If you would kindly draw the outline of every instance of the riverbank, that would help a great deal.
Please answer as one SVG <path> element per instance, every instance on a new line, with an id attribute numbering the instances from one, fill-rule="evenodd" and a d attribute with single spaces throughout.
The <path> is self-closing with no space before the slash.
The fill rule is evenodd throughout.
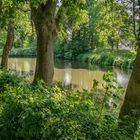
<path id="1" fill-rule="evenodd" d="M 57 55 L 55 52 L 55 57 L 57 58 L 69 60 L 74 60 L 82 62 L 84 62 L 95 65 L 104 66 L 113 66 L 121 68 L 132 69 L 133 67 L 136 54 L 134 51 L 122 50 L 113 50 L 104 48 L 100 48 L 98 49 L 92 50 L 88 52 L 80 54 L 74 58 L 65 56 L 65 51 L 64 53 L 63 51 L 64 55 Z M 10 57 L 35 57 L 36 55 L 36 48 L 32 48 L 34 47 L 30 48 L 17 48 L 12 49 L 11 54 L 10 52 Z M 0 49 L 0 57 L 2 54 L 2 49 Z"/>
<path id="2" fill-rule="evenodd" d="M 115 66 L 115 67 L 131 69 L 133 68 L 134 62 L 136 55 L 137 54 L 133 51 L 123 50 L 119 50 L 103 49 L 95 49 L 97 50 L 93 50 L 89 52 L 82 54 L 81 54 L 75 58 L 79 61 L 83 61 L 91 64 L 94 64 L 102 66 Z"/>
<path id="3" fill-rule="evenodd" d="M 13 48 L 10 53 L 10 57 L 35 57 L 36 55 L 36 48 L 34 47 L 30 47 L 32 48 Z M 2 51 L 4 50 L 0 49 L 0 56 L 2 56 Z"/>
<path id="4" fill-rule="evenodd" d="M 93 65 L 106 66 L 113 66 L 121 68 L 130 69 L 134 68 L 133 67 L 136 54 L 136 52 L 127 50 L 113 50 L 105 48 L 98 48 L 96 49 L 87 51 L 83 53 L 76 55 L 75 55 L 74 51 L 70 56 L 67 50 L 62 52 L 63 51 L 57 51 L 60 53 L 58 54 L 56 50 L 55 55 L 55 56 L 61 59 L 74 60 L 82 62 L 85 62 Z"/>

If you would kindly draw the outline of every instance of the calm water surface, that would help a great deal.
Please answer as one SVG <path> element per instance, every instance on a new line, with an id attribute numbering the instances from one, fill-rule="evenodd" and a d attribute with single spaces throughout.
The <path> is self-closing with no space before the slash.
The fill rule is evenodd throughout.
<path id="1" fill-rule="evenodd" d="M 130 78 L 131 70 L 123 70 L 109 67 L 103 68 L 96 66 L 92 66 L 85 63 L 75 62 L 65 61 L 59 60 L 55 60 L 55 65 L 54 80 L 60 81 L 64 81 L 65 85 L 68 85 L 72 87 L 80 90 L 84 88 L 85 89 L 90 90 L 92 87 L 92 83 L 93 79 L 95 79 L 99 81 L 101 83 L 103 83 L 102 77 L 105 72 L 108 71 L 112 71 L 115 75 L 119 84 L 125 88 L 126 88 L 129 78 Z M 16 70 L 21 74 L 29 73 L 31 77 L 33 77 L 35 68 L 35 58 L 10 58 L 9 61 L 9 68 L 12 69 Z"/>

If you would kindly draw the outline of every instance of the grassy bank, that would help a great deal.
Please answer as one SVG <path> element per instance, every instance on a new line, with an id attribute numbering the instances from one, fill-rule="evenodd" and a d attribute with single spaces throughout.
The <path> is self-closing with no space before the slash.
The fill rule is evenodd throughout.
<path id="1" fill-rule="evenodd" d="M 132 69 L 133 67 L 136 54 L 136 53 L 131 51 L 125 50 L 113 50 L 113 51 L 109 49 L 95 49 L 97 50 L 93 50 L 89 52 L 78 55 L 76 59 L 79 61 L 82 61 L 102 66 L 116 66 L 116 67 Z"/>
<path id="2" fill-rule="evenodd" d="M 81 92 L 77 91 L 67 91 L 60 87 L 56 84 L 51 87 L 47 87 L 42 81 L 38 82 L 38 85 L 31 85 L 27 80 L 23 79 L 12 72 L 5 72 L 0 71 L 0 134 L 1 140 L 10 139 L 20 139 L 25 140 L 29 139 L 42 140 L 50 140 L 77 139 L 82 140 L 86 139 L 91 140 L 118 140 L 129 139 L 132 135 L 127 133 L 124 129 L 118 128 L 118 115 L 119 105 L 114 103 L 120 99 L 119 89 L 115 88 L 112 92 L 112 88 L 107 88 L 106 86 L 110 86 L 110 83 L 108 79 L 111 75 L 109 74 L 104 76 L 105 84 L 105 92 L 110 94 L 98 93 L 96 95 L 97 82 L 94 83 L 94 90 L 91 92 L 86 91 Z M 109 101 L 111 97 L 112 102 Z M 136 137 L 139 137 L 138 133 Z"/>

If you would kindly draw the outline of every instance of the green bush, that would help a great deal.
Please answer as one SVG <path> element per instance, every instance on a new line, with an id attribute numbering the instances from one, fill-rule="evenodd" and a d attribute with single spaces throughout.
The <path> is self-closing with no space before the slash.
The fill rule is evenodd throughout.
<path id="1" fill-rule="evenodd" d="M 31 84 L 23 79 L 19 81 L 12 78 L 19 79 L 21 78 L 15 77 L 15 74 L 8 72 L 4 72 L 5 76 L 0 79 L 0 81 L 5 80 L 8 74 L 9 82 L 5 81 L 2 83 L 5 88 L 0 94 L 0 139 L 2 140 L 9 139 L 13 140 L 18 139 L 33 140 L 55 140 L 72 139 L 86 140 L 84 139 L 93 140 L 124 140 L 128 136 L 125 131 L 118 128 L 118 119 L 117 121 L 118 113 L 118 106 L 116 102 L 121 96 L 118 94 L 121 88 L 117 88 L 111 84 L 110 84 L 112 77 L 111 73 L 105 74 L 103 78 L 105 82 L 104 85 L 104 92 L 99 91 L 97 90 L 98 82 L 94 80 L 93 87 L 95 88 L 90 92 L 84 90 L 83 92 L 75 91 L 68 91 L 60 89 L 59 87 L 55 85 L 51 87 L 46 87 L 44 83 L 40 81 L 37 86 Z M 0 78 L 3 74 L 3 72 L 0 72 Z M 111 103 L 110 102 L 111 97 L 113 99 Z M 14 79 L 14 83 L 12 82 Z"/>
<path id="2" fill-rule="evenodd" d="M 76 40 L 73 42 L 69 41 L 71 42 L 65 42 L 67 41 L 62 42 L 58 40 L 55 47 L 55 57 L 59 58 L 63 58 L 69 60 L 75 60 L 77 56 L 83 53 L 88 52 L 89 48 L 86 46 L 88 45 L 78 40 Z"/>
<path id="3" fill-rule="evenodd" d="M 21 81 L 21 78 L 16 76 L 18 75 L 13 71 L 8 72 L 10 71 L 0 71 L 0 93 L 4 91 L 7 86 L 13 86 L 13 87 L 17 85 L 17 83 L 21 84 L 23 82 L 19 82 Z"/>

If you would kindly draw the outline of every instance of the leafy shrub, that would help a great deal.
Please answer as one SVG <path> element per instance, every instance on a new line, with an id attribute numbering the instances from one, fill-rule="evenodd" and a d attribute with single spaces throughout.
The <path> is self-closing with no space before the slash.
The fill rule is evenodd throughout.
<path id="1" fill-rule="evenodd" d="M 114 66 L 122 67 L 123 66 L 123 62 L 127 63 L 121 58 L 119 57 L 115 59 L 113 63 L 113 67 Z M 124 66 L 126 66 L 125 64 Z"/>
<path id="2" fill-rule="evenodd" d="M 60 58 L 64 58 L 70 60 L 75 60 L 77 56 L 83 53 L 88 52 L 89 48 L 86 46 L 88 45 L 78 40 L 76 40 L 73 42 L 69 41 L 71 42 L 65 42 L 67 41 L 61 42 L 58 40 L 55 47 L 55 57 Z"/>
<path id="3" fill-rule="evenodd" d="M 102 92 L 98 90 L 98 82 L 94 79 L 94 88 L 90 92 L 86 90 L 82 92 L 78 91 L 68 91 L 60 89 L 57 85 L 50 87 L 46 87 L 44 83 L 40 81 L 36 86 L 30 84 L 24 80 L 15 80 L 14 84 L 10 82 L 4 82 L 0 84 L 7 85 L 1 93 L 0 96 L 0 136 L 1 140 L 10 139 L 41 140 L 70 139 L 107 140 L 121 140 L 125 139 L 127 135 L 125 131 L 118 128 L 117 120 L 118 114 L 118 102 L 121 95 L 120 93 L 121 89 L 117 85 L 113 86 L 116 82 L 114 78 L 112 78 L 112 74 L 109 72 L 103 76 L 105 82 L 103 85 L 104 88 Z M 9 75 L 8 79 L 14 80 L 12 78 L 21 79 L 8 72 L 4 72 L 5 76 Z M 0 78 L 3 74 L 1 71 Z"/>
<path id="4" fill-rule="evenodd" d="M 8 86 L 13 86 L 13 87 L 17 85 L 19 83 L 20 85 L 21 81 L 20 83 L 21 79 L 19 76 L 18 78 L 16 72 L 12 71 L 0 71 L 0 93 L 4 91 L 4 89 Z"/>

